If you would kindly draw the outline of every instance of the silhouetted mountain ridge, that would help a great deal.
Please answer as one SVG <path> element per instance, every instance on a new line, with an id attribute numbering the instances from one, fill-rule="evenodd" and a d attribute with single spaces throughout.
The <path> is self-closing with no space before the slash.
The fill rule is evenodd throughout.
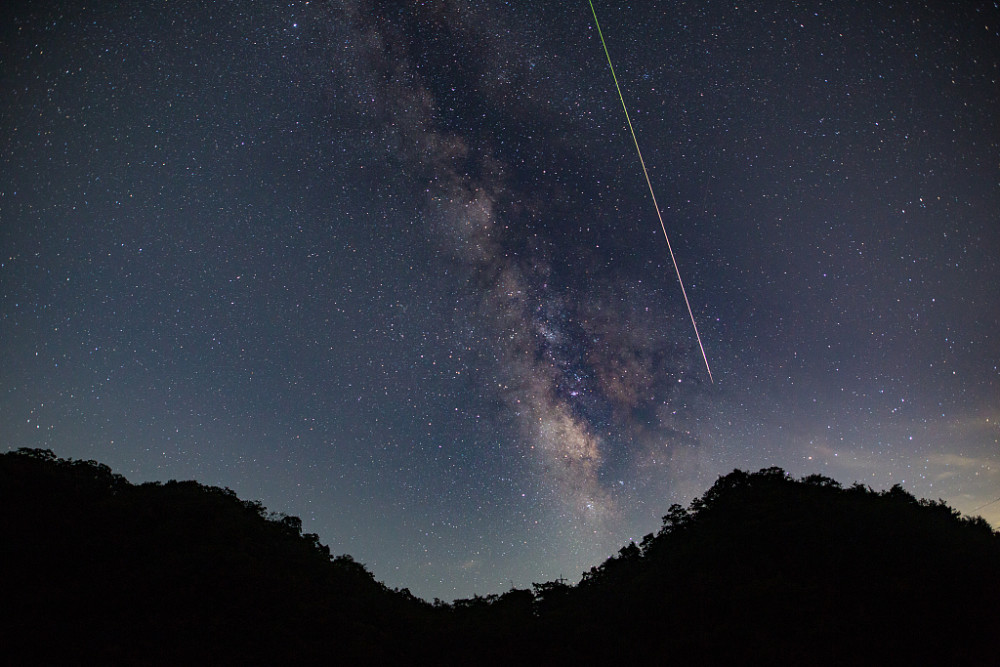
<path id="1" fill-rule="evenodd" d="M 944 503 L 918 500 L 897 486 L 880 493 L 858 484 L 846 489 L 832 479 L 816 475 L 795 481 L 778 468 L 727 474 L 687 508 L 671 506 L 660 530 L 584 574 L 577 586 L 560 582 L 533 584 L 534 588 L 434 605 L 383 585 L 349 556 L 333 557 L 315 534 L 303 534 L 299 518 L 270 513 L 258 502 L 240 500 L 232 491 L 188 482 L 132 484 L 100 463 L 59 459 L 49 450 L 21 450 L 0 455 L 0 545 L 6 654 L 11 664 L 507 664 L 599 664 L 626 659 L 705 663 L 860 664 L 978 664 L 995 655 L 994 643 L 1000 626 L 1000 537 L 982 518 L 964 518 Z"/>

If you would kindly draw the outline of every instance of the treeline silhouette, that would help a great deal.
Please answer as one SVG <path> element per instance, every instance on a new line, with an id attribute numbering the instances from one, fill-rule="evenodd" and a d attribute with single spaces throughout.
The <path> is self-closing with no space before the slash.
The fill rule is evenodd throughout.
<path id="1" fill-rule="evenodd" d="M 0 651 L 4 664 L 268 665 L 303 664 L 606 664 L 639 661 L 672 664 L 997 664 L 1000 623 L 1000 536 L 983 519 L 964 517 L 941 501 L 918 500 L 898 486 L 882 493 L 816 475 L 795 481 L 779 468 L 727 474 L 687 508 L 671 506 L 659 531 L 625 547 L 573 585 L 560 581 L 449 603 L 421 601 L 406 590 L 388 589 L 349 556 L 333 556 L 314 534 L 304 533 L 299 518 L 268 512 L 259 502 L 240 500 L 233 491 L 189 482 L 132 484 L 100 462 L 58 459 L 50 450 L 22 449 L 0 455 L 0 592 L 3 612 Z"/>

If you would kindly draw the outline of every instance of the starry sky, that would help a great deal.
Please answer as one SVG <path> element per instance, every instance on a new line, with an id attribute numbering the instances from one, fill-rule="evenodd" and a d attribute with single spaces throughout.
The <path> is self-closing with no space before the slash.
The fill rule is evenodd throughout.
<path id="1" fill-rule="evenodd" d="M 658 526 L 671 503 L 685 504 L 730 470 L 778 466 L 797 476 L 816 473 L 881 489 L 894 485 L 999 523 L 1000 436 L 1000 9 L 994 2 L 613 2 L 595 4 L 715 379 L 709 380 L 587 2 L 474 1 L 5 2 L 0 27 L 0 436 L 3 448 L 50 447 L 60 456 L 102 461 L 134 482 L 194 478 L 299 517 L 336 553 L 350 553 L 388 585 L 447 600 L 578 575 Z"/>

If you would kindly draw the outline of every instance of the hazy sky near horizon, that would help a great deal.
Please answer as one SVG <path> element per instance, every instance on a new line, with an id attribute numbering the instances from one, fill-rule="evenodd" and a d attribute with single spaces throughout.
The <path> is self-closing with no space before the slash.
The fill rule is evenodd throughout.
<path id="1" fill-rule="evenodd" d="M 1000 11 L 994 2 L 596 2 L 597 11 L 713 372 L 707 374 L 587 2 L 198 2 L 14 2 L 0 23 L 0 124 L 0 443 L 104 462 L 134 482 L 193 478 L 298 517 L 336 553 L 350 553 L 387 584 L 450 600 L 579 574 L 657 527 L 671 503 L 686 504 L 729 470 L 771 466 L 884 488 L 894 485 L 999 523 L 1000 472 Z"/>

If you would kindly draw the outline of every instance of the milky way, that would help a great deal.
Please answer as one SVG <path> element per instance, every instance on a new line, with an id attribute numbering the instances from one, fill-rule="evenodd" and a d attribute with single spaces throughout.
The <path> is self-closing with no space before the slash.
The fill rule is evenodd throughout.
<path id="1" fill-rule="evenodd" d="M 453 266 L 460 278 L 476 285 L 475 345 L 487 349 L 495 367 L 477 370 L 478 381 L 497 393 L 518 425 L 520 434 L 506 444 L 528 463 L 542 485 L 560 501 L 564 511 L 582 526 L 619 517 L 623 479 L 633 479 L 635 463 L 671 446 L 672 435 L 659 411 L 669 411 L 674 386 L 690 362 L 671 325 L 674 314 L 659 313 L 641 319 L 628 311 L 629 296 L 610 297 L 609 293 L 620 278 L 613 269 L 585 277 L 583 290 L 570 287 L 582 279 L 573 264 L 593 260 L 588 255 L 566 259 L 563 246 L 542 236 L 550 207 L 536 195 L 530 178 L 507 176 L 508 172 L 538 170 L 538 166 L 511 166 L 494 144 L 503 139 L 481 131 L 463 131 L 469 115 L 497 107 L 497 93 L 489 90 L 495 72 L 463 60 L 460 53 L 491 47 L 478 33 L 482 23 L 443 5 L 439 11 L 413 16 L 384 12 L 368 16 L 364 61 L 375 65 L 373 76 L 391 79 L 398 88 L 379 111 L 394 141 L 413 148 L 402 168 L 426 178 L 425 201 L 420 213 L 429 233 L 442 244 L 444 266 Z M 430 36 L 426 52 L 400 54 L 397 45 L 417 43 L 421 35 Z M 563 213 L 580 226 L 594 214 L 582 207 Z M 459 88 L 463 112 L 450 105 Z M 501 56 L 485 52 L 486 62 Z M 578 238 L 570 251 L 580 254 Z M 640 337 L 632 328 L 647 327 Z"/>

